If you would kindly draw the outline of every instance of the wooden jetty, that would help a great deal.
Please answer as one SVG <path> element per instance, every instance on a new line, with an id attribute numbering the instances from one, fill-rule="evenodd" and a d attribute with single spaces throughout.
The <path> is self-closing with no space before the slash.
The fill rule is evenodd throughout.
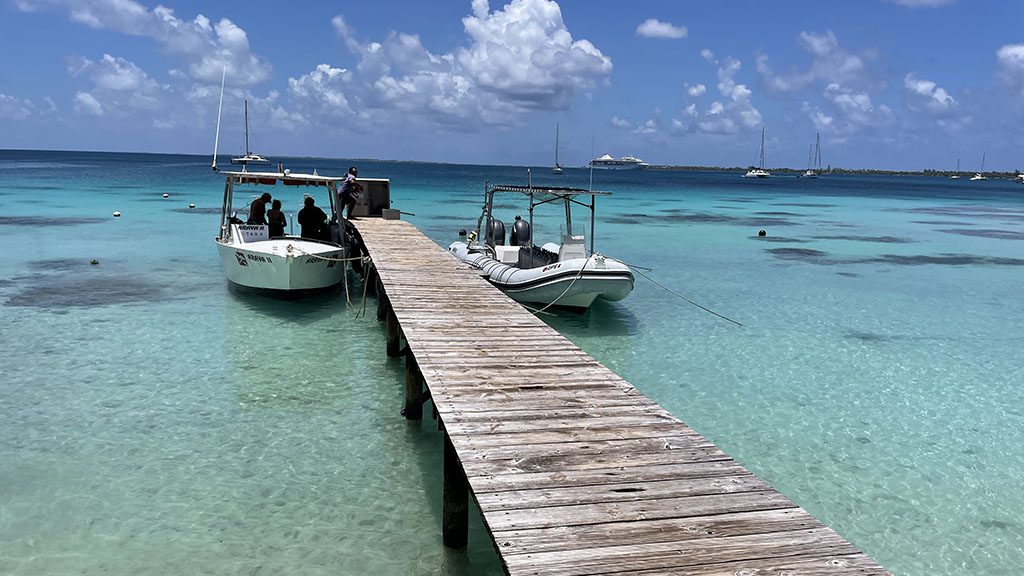
<path id="1" fill-rule="evenodd" d="M 374 264 L 370 277 L 379 294 L 378 316 L 386 320 L 389 356 L 406 356 L 406 418 L 421 419 L 425 385 L 445 436 L 442 533 L 445 546 L 462 549 L 467 544 L 468 496 L 474 496 L 507 575 L 555 575 L 610 574 L 788 575 L 889 574 L 881 566 L 738 463 L 451 256 L 406 221 L 361 218 L 356 223 Z"/>

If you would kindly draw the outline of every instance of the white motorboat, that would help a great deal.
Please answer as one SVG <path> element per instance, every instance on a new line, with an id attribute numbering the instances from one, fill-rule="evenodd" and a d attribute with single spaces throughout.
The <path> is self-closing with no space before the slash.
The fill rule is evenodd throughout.
<path id="1" fill-rule="evenodd" d="M 649 167 L 649 164 L 636 157 L 627 155 L 617 159 L 608 154 L 605 154 L 590 161 L 590 167 L 597 169 L 605 169 L 624 170 L 643 169 Z"/>
<path id="2" fill-rule="evenodd" d="M 343 279 L 347 251 L 335 225 L 331 227 L 334 240 L 301 237 L 288 234 L 278 237 L 269 237 L 269 226 L 262 224 L 248 224 L 234 216 L 232 203 L 236 187 L 246 190 L 251 186 L 270 186 L 274 185 L 312 187 L 324 190 L 326 212 L 333 215 L 337 183 L 343 181 L 342 177 L 325 177 L 314 174 L 296 174 L 288 172 L 249 172 L 243 171 L 221 172 L 226 178 L 219 234 L 215 239 L 221 263 L 229 281 L 237 287 L 265 292 L 282 297 L 298 297 L 337 286 Z M 306 194 L 299 194 L 295 206 L 300 206 Z"/>
<path id="3" fill-rule="evenodd" d="M 615 301 L 625 298 L 633 289 L 634 277 L 629 267 L 624 263 L 594 251 L 593 233 L 588 251 L 586 236 L 573 230 L 571 209 L 574 204 L 590 210 L 592 233 L 596 197 L 611 194 L 572 188 L 494 185 L 485 187 L 485 203 L 475 231 L 470 232 L 466 242 L 456 241 L 449 246 L 449 253 L 479 270 L 480 274 L 514 300 L 544 307 L 555 306 L 584 311 L 598 298 Z M 535 207 L 550 204 L 564 204 L 565 220 L 560 242 L 535 246 L 532 236 Z M 494 196 L 499 193 L 526 196 L 529 201 L 529 220 L 517 218 L 512 225 L 506 246 L 504 222 L 493 216 Z M 590 203 L 582 202 L 579 197 L 589 197 Z M 477 229 L 485 231 L 478 239 Z"/>
<path id="4" fill-rule="evenodd" d="M 245 155 L 238 157 L 232 157 L 230 161 L 234 164 L 246 165 L 251 164 L 264 164 L 269 163 L 269 160 L 258 154 L 251 152 L 249 145 L 249 135 L 247 109 L 247 100 L 244 100 L 244 119 L 245 141 Z"/>
<path id="5" fill-rule="evenodd" d="M 759 150 L 759 167 L 752 167 L 742 176 L 745 178 L 768 178 L 772 175 L 764 168 L 765 156 L 765 145 L 764 147 L 765 129 L 763 125 L 762 129 L 761 140 Z"/>

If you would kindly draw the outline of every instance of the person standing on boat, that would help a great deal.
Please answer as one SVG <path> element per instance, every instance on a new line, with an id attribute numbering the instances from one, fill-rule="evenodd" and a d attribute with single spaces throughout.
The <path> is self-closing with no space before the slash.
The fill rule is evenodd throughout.
<path id="1" fill-rule="evenodd" d="M 297 217 L 301 230 L 301 237 L 306 238 L 323 239 L 325 235 L 327 216 L 323 210 L 316 206 L 313 198 L 307 196 L 304 201 L 304 206 L 298 213 Z"/>
<path id="2" fill-rule="evenodd" d="M 261 196 L 253 201 L 250 206 L 247 224 L 252 225 L 267 225 L 266 214 L 266 204 L 270 202 L 272 198 L 271 194 L 264 192 Z"/>
<path id="3" fill-rule="evenodd" d="M 351 166 L 340 188 L 338 195 L 338 214 L 340 222 L 343 209 L 347 207 L 347 214 L 346 219 L 351 220 L 358 194 L 363 190 L 362 185 L 357 182 L 356 178 L 358 171 L 356 167 Z"/>
<path id="4" fill-rule="evenodd" d="M 277 199 L 272 201 L 272 208 L 267 213 L 269 228 L 269 238 L 284 236 L 284 231 L 287 224 L 286 218 L 281 209 L 281 201 Z"/>

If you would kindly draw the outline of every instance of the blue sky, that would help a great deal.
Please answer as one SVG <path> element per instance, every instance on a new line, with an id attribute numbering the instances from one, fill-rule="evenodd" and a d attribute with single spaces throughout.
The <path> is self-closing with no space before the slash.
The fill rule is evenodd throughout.
<path id="1" fill-rule="evenodd" d="M 221 70 L 227 68 L 221 152 L 242 151 L 242 98 L 248 98 L 254 149 L 265 154 L 537 165 L 552 164 L 555 124 L 560 123 L 562 163 L 582 166 L 593 154 L 636 155 L 653 164 L 740 166 L 753 161 L 762 123 L 768 127 L 767 165 L 803 167 L 816 132 L 820 132 L 825 164 L 895 169 L 952 168 L 959 156 L 963 170 L 978 170 L 984 152 L 987 169 L 1024 169 L 1024 31 L 1024 2 L 1013 0 L 889 0 L 758 2 L 613 2 L 609 0 L 549 0 L 411 2 L 384 0 L 365 2 L 212 3 L 177 0 L 159 4 L 129 0 L 0 0 L 0 148 L 23 148 L 208 153 L 212 148 Z"/>

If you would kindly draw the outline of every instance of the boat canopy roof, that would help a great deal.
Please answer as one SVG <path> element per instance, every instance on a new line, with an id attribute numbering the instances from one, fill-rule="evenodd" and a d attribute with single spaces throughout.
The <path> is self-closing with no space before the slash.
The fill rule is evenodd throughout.
<path id="1" fill-rule="evenodd" d="M 274 185 L 280 182 L 285 185 L 302 186 L 327 186 L 331 183 L 335 183 L 343 181 L 345 177 L 322 176 L 315 173 L 311 174 L 298 173 L 234 171 L 224 171 L 220 173 L 225 175 L 230 180 L 237 184 L 253 184 Z"/>
<path id="2" fill-rule="evenodd" d="M 567 197 L 571 197 L 579 195 L 602 196 L 611 196 L 612 192 L 590 190 L 567 187 L 521 186 L 523 185 L 490 185 L 490 191 L 495 192 L 514 192 L 526 194 L 545 195 Z"/>

